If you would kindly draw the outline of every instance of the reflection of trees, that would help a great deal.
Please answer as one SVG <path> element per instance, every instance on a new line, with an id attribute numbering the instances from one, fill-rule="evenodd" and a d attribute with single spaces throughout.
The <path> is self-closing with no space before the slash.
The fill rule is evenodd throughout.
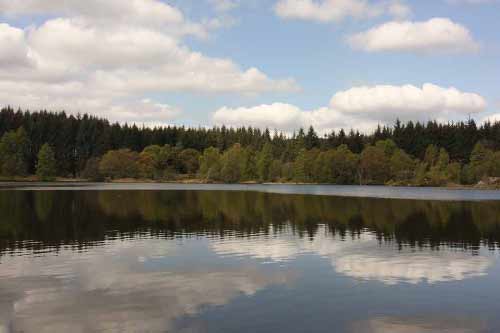
<path id="1" fill-rule="evenodd" d="M 328 230 L 343 237 L 354 237 L 364 230 L 373 231 L 381 241 L 394 241 L 401 245 L 438 247 L 444 245 L 475 249 L 483 243 L 495 248 L 500 238 L 500 202 L 449 202 L 355 198 L 303 195 L 287 195 L 256 192 L 190 191 L 67 191 L 44 192 L 0 192 L 0 208 L 1 212 L 0 233 L 2 249 L 21 245 L 17 241 L 30 240 L 39 241 L 41 244 L 29 246 L 58 246 L 62 244 L 87 245 L 91 242 L 109 237 L 123 237 L 139 231 L 147 232 L 158 237 L 185 237 L 198 234 L 222 237 L 226 234 L 236 234 L 242 237 L 257 233 L 280 233 L 286 229 L 301 237 L 313 238 L 320 224 L 329 225 Z"/>

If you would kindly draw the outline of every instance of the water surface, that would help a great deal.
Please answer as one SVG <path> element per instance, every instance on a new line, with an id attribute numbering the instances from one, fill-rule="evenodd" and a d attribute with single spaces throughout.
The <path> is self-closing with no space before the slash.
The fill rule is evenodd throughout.
<path id="1" fill-rule="evenodd" d="M 445 199 L 441 201 L 343 197 L 323 195 L 273 193 L 232 187 L 206 188 L 180 187 L 164 189 L 119 186 L 105 189 L 96 184 L 87 187 L 25 188 L 21 191 L 0 190 L 0 332 L 194 332 L 500 332 L 500 270 L 498 249 L 500 238 L 500 201 L 482 199 L 475 201 Z M 313 187 L 297 187 L 299 191 L 312 191 Z M 314 191 L 325 191 L 325 186 Z"/>
<path id="2" fill-rule="evenodd" d="M 43 190 L 95 190 L 99 191 L 118 190 L 161 190 L 166 191 L 185 190 L 208 191 L 250 191 L 271 193 L 324 195 L 350 197 L 428 200 L 451 201 L 485 201 L 500 200 L 500 190 L 469 189 L 433 187 L 408 187 L 400 186 L 396 187 L 382 186 L 323 185 L 264 184 L 187 184 L 165 183 L 83 183 L 79 182 L 71 183 L 60 183 L 0 182 L 0 189 L 28 190 L 32 191 Z"/>

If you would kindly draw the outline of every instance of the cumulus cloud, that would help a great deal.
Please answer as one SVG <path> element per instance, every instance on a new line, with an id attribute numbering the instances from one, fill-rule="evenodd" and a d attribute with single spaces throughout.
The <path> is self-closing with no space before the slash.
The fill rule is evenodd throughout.
<path id="1" fill-rule="evenodd" d="M 213 115 L 213 122 L 218 125 L 223 125 L 235 127 L 250 126 L 261 128 L 269 128 L 281 130 L 290 133 L 302 127 L 305 128 L 312 126 L 320 132 L 326 132 L 333 129 L 348 128 L 353 125 L 354 117 L 346 116 L 334 110 L 325 107 L 309 111 L 303 110 L 293 105 L 282 103 L 275 103 L 273 104 L 234 108 L 223 107 L 217 110 Z M 362 130 L 367 130 L 377 124 L 375 123 L 364 123 L 356 122 L 356 128 Z"/>
<path id="2" fill-rule="evenodd" d="M 184 43 L 184 36 L 206 37 L 217 24 L 210 20 L 197 23 L 191 22 L 178 9 L 158 0 L 100 1 L 52 0 L 48 1 L 30 0 L 19 2 L 0 0 L 0 14 L 7 16 L 39 15 L 49 18 L 37 25 L 22 28 L 6 24 L 0 24 L 0 43 L 9 47 L 0 53 L 0 82 L 2 103 L 17 106 L 36 108 L 64 109 L 68 111 L 89 112 L 106 116 L 119 114 L 116 110 L 140 110 L 143 106 L 142 100 L 153 94 L 172 91 L 217 93 L 224 92 L 251 94 L 272 91 L 292 91 L 298 88 L 292 79 L 274 80 L 255 67 L 242 68 L 229 59 L 213 58 L 192 50 Z M 162 114 L 151 118 L 147 113 L 146 120 L 163 119 L 174 112 L 166 112 L 164 107 L 155 108 Z M 126 120 L 140 117 L 120 118 Z"/>
<path id="3" fill-rule="evenodd" d="M 293 105 L 282 103 L 275 103 L 268 105 L 261 105 L 253 107 L 245 107 L 233 108 L 223 107 L 216 111 L 213 117 L 214 122 L 217 124 L 223 124 L 233 126 L 245 126 L 245 124 L 252 125 L 259 127 L 267 127 L 285 129 L 300 127 L 304 120 L 305 112 Z"/>
<path id="4" fill-rule="evenodd" d="M 25 42 L 25 34 L 22 29 L 18 29 L 7 24 L 0 24 L 0 43 L 2 46 L 2 50 L 0 53 L 0 68 L 15 66 L 13 67 L 24 66 L 29 65 L 29 50 Z"/>
<path id="5" fill-rule="evenodd" d="M 145 99 L 139 102 L 131 103 L 124 105 L 111 105 L 108 118 L 112 120 L 130 123 L 143 124 L 151 127 L 155 126 L 159 126 L 167 124 L 178 117 L 182 112 L 180 109 L 167 104 L 158 103 L 149 99 Z"/>
<path id="6" fill-rule="evenodd" d="M 279 16 L 286 19 L 290 19 L 309 20 L 321 22 L 337 22 L 349 17 L 358 19 L 375 17 L 383 15 L 389 15 L 400 18 L 409 15 L 411 10 L 404 2 L 397 0 L 372 2 L 365 0 L 322 0 L 318 1 L 308 0 L 280 0 L 275 7 L 275 13 Z"/>
<path id="7" fill-rule="evenodd" d="M 249 126 L 274 128 L 290 132 L 301 127 L 313 126 L 320 132 L 326 132 L 335 129 L 355 127 L 363 131 L 369 131 L 381 123 L 390 124 L 398 118 L 402 120 L 436 120 L 461 119 L 471 114 L 483 111 L 486 107 L 486 100 L 481 96 L 474 93 L 462 92 L 455 88 L 444 88 L 431 84 L 424 84 L 421 88 L 411 85 L 398 86 L 384 85 L 361 87 L 356 87 L 336 93 L 332 98 L 329 106 L 313 110 L 303 110 L 290 104 L 278 103 L 248 107 L 229 108 L 225 107 L 218 109 L 213 115 L 213 123 L 234 126 Z"/>
<path id="8" fill-rule="evenodd" d="M 369 52 L 397 51 L 427 53 L 443 53 L 474 52 L 479 49 L 479 45 L 474 39 L 470 31 L 465 27 L 446 18 L 435 18 L 422 22 L 415 22 L 407 21 L 401 22 L 395 21 L 382 24 L 371 29 L 348 37 L 348 42 L 353 48 Z"/>
<path id="9" fill-rule="evenodd" d="M 412 85 L 397 86 L 385 85 L 357 87 L 336 93 L 332 98 L 330 102 L 331 107 L 345 113 L 360 114 L 369 115 L 376 118 L 390 116 L 397 114 L 404 118 L 418 118 L 422 114 L 437 118 L 440 116 L 455 113 L 466 115 L 472 113 L 477 113 L 483 111 L 486 106 L 486 101 L 479 94 L 462 92 L 455 88 L 443 88 L 436 85 L 427 83 L 420 88 Z"/>

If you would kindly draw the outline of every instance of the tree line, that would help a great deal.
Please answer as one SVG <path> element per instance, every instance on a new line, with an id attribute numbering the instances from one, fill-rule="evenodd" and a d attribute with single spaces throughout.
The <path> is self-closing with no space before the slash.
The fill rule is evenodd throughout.
<path id="1" fill-rule="evenodd" d="M 98 180 L 122 178 L 145 178 L 157 180 L 174 180 L 180 177 L 202 179 L 216 182 L 277 181 L 311 183 L 354 184 L 393 184 L 418 185 L 473 184 L 486 177 L 500 177 L 500 122 L 487 122 L 479 126 L 471 119 L 465 122 L 441 124 L 434 121 L 426 123 L 396 121 L 393 127 L 379 126 L 372 134 L 363 134 L 355 130 L 331 132 L 320 137 L 312 127 L 307 130 L 301 129 L 291 135 L 267 129 L 214 127 L 210 128 L 195 128 L 171 126 L 150 128 L 118 123 L 111 124 L 107 120 L 87 115 L 68 115 L 64 112 L 54 113 L 45 111 L 31 112 L 5 108 L 0 111 L 0 176 L 9 177 L 37 174 L 40 179 L 49 180 L 57 176 Z"/>

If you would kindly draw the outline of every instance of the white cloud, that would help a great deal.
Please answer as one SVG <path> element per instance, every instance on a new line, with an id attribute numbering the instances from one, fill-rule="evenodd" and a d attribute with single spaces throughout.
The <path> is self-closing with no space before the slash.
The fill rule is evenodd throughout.
<path id="1" fill-rule="evenodd" d="M 422 114 L 428 117 L 432 117 L 436 118 L 440 116 L 456 113 L 466 115 L 483 111 L 486 106 L 486 101 L 479 94 L 462 92 L 455 88 L 443 88 L 432 84 L 426 83 L 421 88 L 411 85 L 398 86 L 384 85 L 357 87 L 336 93 L 332 98 L 330 102 L 330 107 L 344 113 L 369 115 L 369 116 L 384 119 L 384 115 L 394 116 L 397 115 L 404 118 L 411 117 L 418 119 Z"/>
<path id="2" fill-rule="evenodd" d="M 398 118 L 402 120 L 435 120 L 462 119 L 470 114 L 482 112 L 486 107 L 486 100 L 481 96 L 474 93 L 461 92 L 455 88 L 444 88 L 431 84 L 424 84 L 421 88 L 411 85 L 398 86 L 382 85 L 367 87 L 357 87 L 336 93 L 332 98 L 329 106 L 309 111 L 304 110 L 289 104 L 279 103 L 249 107 L 230 108 L 224 107 L 217 110 L 213 115 L 213 122 L 219 125 L 223 124 L 231 126 L 253 126 L 261 128 L 268 127 L 291 132 L 301 127 L 314 126 L 320 133 L 342 128 L 348 129 L 354 126 L 362 131 L 369 131 L 381 123 L 386 124 L 391 124 Z"/>
<path id="3" fill-rule="evenodd" d="M 76 0 L 26 0 L 22 1 L 0 0 L 0 13 L 11 16 L 34 15 L 77 16 L 82 16 L 91 17 L 96 20 L 102 19 L 107 20 L 127 22 L 134 24 L 139 23 L 158 24 L 162 25 L 167 24 L 180 24 L 184 23 L 185 19 L 182 13 L 177 9 L 160 1 L 152 0 L 131 0 L 127 1 L 117 0 L 109 0 L 105 2 L 97 0 L 88 0 L 84 1 Z"/>
<path id="4" fill-rule="evenodd" d="M 213 119 L 216 124 L 223 124 L 233 126 L 240 126 L 251 125 L 259 127 L 265 127 L 267 126 L 272 128 L 287 129 L 296 128 L 301 126 L 303 122 L 304 112 L 297 107 L 289 104 L 279 103 L 275 103 L 270 105 L 261 105 L 253 107 L 248 107 L 231 108 L 225 107 L 221 108 L 215 112 Z"/>
<path id="5" fill-rule="evenodd" d="M 490 114 L 486 116 L 484 116 L 481 120 L 481 122 L 492 122 L 490 123 L 496 122 L 500 122 L 500 113 L 493 113 L 495 114 Z"/>
<path id="6" fill-rule="evenodd" d="M 470 32 L 467 28 L 446 18 L 435 18 L 422 22 L 412 22 L 408 21 L 400 22 L 395 21 L 382 24 L 367 31 L 356 34 L 348 38 L 350 45 L 354 48 L 369 52 L 394 51 L 416 52 L 423 53 L 442 53 L 473 52 L 479 50 L 479 44 L 475 41 Z"/>
<path id="7" fill-rule="evenodd" d="M 45 15 L 50 18 L 38 25 L 22 28 L 15 27 L 8 24 L 0 24 L 0 43 L 9 47 L 0 54 L 0 95 L 3 104 L 34 108 L 66 109 L 71 112 L 89 112 L 108 117 L 125 113 L 124 109 L 137 110 L 136 116 L 119 120 L 139 119 L 144 105 L 141 101 L 149 95 L 164 92 L 181 91 L 214 93 L 227 92 L 250 94 L 272 91 L 292 91 L 298 88 L 292 79 L 274 80 L 256 68 L 243 69 L 230 59 L 213 58 L 192 50 L 182 40 L 187 35 L 204 38 L 209 34 L 210 30 L 220 25 L 211 20 L 195 23 L 186 19 L 178 9 L 157 0 L 105 1 L 52 0 L 48 1 L 34 0 L 15 2 L 8 0 L 0 0 L 0 14 L 13 16 L 34 15 Z M 165 115 L 173 115 L 162 107 L 155 107 L 160 113 L 156 116 L 152 116 L 153 108 L 143 114 L 147 122 L 165 119 Z"/>
<path id="8" fill-rule="evenodd" d="M 404 2 L 397 0 L 372 2 L 365 0 L 321 0 L 317 1 L 309 0 L 280 0 L 275 7 L 275 11 L 277 15 L 283 18 L 290 19 L 311 20 L 321 22 L 337 22 L 349 17 L 358 19 L 375 17 L 383 15 L 389 15 L 400 18 L 409 15 L 411 10 Z"/>
<path id="9" fill-rule="evenodd" d="M 111 120 L 139 124 L 143 124 L 149 126 L 159 126 L 167 124 L 172 120 L 178 117 L 183 112 L 179 109 L 169 105 L 155 102 L 149 99 L 145 99 L 139 102 L 131 103 L 124 105 L 111 105 L 108 118 Z"/>
<path id="10" fill-rule="evenodd" d="M 217 110 L 213 115 L 213 122 L 218 125 L 223 125 L 235 127 L 250 126 L 261 128 L 268 128 L 281 130 L 290 133 L 300 128 L 305 128 L 312 126 L 321 133 L 331 131 L 332 129 L 349 128 L 356 123 L 356 128 L 362 130 L 367 130 L 377 125 L 377 122 L 370 123 L 360 122 L 348 115 L 344 115 L 332 109 L 326 107 L 308 111 L 303 110 L 293 105 L 282 103 L 276 103 L 268 105 L 260 105 L 252 107 L 245 107 L 233 108 L 223 107 Z"/>
<path id="11" fill-rule="evenodd" d="M 29 58 L 29 50 L 25 42 L 25 34 L 23 30 L 12 27 L 7 24 L 0 24 L 0 45 L 2 45 L 2 49 L 0 53 L 0 67 L 12 67 L 25 66 L 30 63 Z"/>

